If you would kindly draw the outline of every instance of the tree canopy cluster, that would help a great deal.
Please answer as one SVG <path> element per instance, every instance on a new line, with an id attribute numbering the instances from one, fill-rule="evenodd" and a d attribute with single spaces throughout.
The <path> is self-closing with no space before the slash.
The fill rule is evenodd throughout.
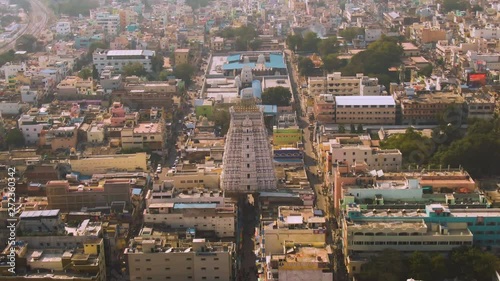
<path id="1" fill-rule="evenodd" d="M 395 75 L 395 73 L 390 73 L 389 68 L 393 66 L 401 64 L 401 57 L 403 53 L 403 49 L 398 43 L 397 39 L 390 37 L 382 36 L 382 38 L 370 44 L 366 50 L 358 53 L 353 56 L 347 65 L 342 70 L 343 75 L 354 75 L 357 73 L 364 73 L 365 75 L 378 77 L 381 84 L 389 84 L 391 75 Z"/>
<path id="2" fill-rule="evenodd" d="M 263 42 L 258 38 L 258 32 L 254 25 L 249 24 L 249 25 L 239 27 L 235 28 L 229 27 L 219 31 L 217 35 L 227 39 L 235 39 L 235 50 L 240 51 L 257 50 Z"/>
<path id="3" fill-rule="evenodd" d="M 380 143 L 382 148 L 397 148 L 402 152 L 404 165 L 409 164 L 428 164 L 434 167 L 443 166 L 457 167 L 461 165 L 466 170 L 474 177 L 495 175 L 500 173 L 500 167 L 497 163 L 500 158 L 500 119 L 496 118 L 493 120 L 474 120 L 470 122 L 465 135 L 462 133 L 460 127 L 450 123 L 442 125 L 434 130 L 431 138 L 425 136 L 411 128 L 407 129 L 406 133 L 391 136 Z"/>
<path id="4" fill-rule="evenodd" d="M 192 82 L 192 78 L 196 70 L 195 67 L 189 64 L 181 64 L 176 66 L 175 67 L 173 73 L 174 76 L 179 79 L 183 80 L 188 87 Z"/>
<path id="5" fill-rule="evenodd" d="M 81 14 L 85 16 L 89 15 L 91 10 L 99 7 L 99 0 L 87 0 L 83 1 L 79 0 L 51 0 L 50 6 L 55 13 L 59 14 L 63 14 L 71 16 L 78 16 Z"/>
<path id="6" fill-rule="evenodd" d="M 441 7 L 441 10 L 446 13 L 450 12 L 451 11 L 455 11 L 457 10 L 462 11 L 466 10 L 470 8 L 470 2 L 465 0 L 443 0 Z"/>
<path id="7" fill-rule="evenodd" d="M 348 27 L 344 29 L 342 29 L 339 33 L 339 34 L 345 41 L 350 42 L 354 39 L 359 35 L 363 35 L 365 34 L 365 30 L 364 28 L 356 27 Z"/>
<path id="8" fill-rule="evenodd" d="M 19 37 L 16 41 L 15 45 L 17 50 L 22 50 L 28 52 L 32 52 L 36 51 L 37 47 L 37 38 L 30 34 L 23 34 L 23 35 Z"/>
<path id="9" fill-rule="evenodd" d="M 210 2 L 210 0 L 186 0 L 186 5 L 190 6 L 193 10 L 207 6 Z"/>
<path id="10" fill-rule="evenodd" d="M 430 254 L 419 252 L 415 252 L 409 256 L 405 256 L 399 251 L 388 249 L 382 252 L 377 256 L 372 257 L 368 263 L 363 266 L 363 272 L 357 277 L 362 281 L 393 281 L 406 280 L 412 278 L 416 280 L 435 281 L 458 278 L 465 281 L 474 280 L 491 280 L 493 275 L 500 265 L 499 259 L 494 255 L 475 247 L 463 246 L 454 249 L 446 256 L 439 254 Z"/>
<path id="11" fill-rule="evenodd" d="M 288 35 L 286 42 L 289 48 L 290 49 L 296 52 L 313 53 L 318 53 L 322 56 L 337 53 L 339 50 L 339 43 L 336 37 L 334 36 L 323 39 L 319 38 L 315 32 L 308 32 L 303 36 L 300 34 Z"/>
<path id="12" fill-rule="evenodd" d="M 0 55 L 0 66 L 3 66 L 5 63 L 10 62 L 16 62 L 23 61 L 25 58 L 26 60 L 26 55 L 16 55 L 14 50 L 10 50 L 1 54 Z"/>
<path id="13" fill-rule="evenodd" d="M 287 106 L 289 106 L 291 101 L 292 95 L 292 94 L 289 89 L 281 86 L 277 86 L 279 87 L 275 87 L 267 88 L 262 94 L 262 103 L 266 105 Z"/>

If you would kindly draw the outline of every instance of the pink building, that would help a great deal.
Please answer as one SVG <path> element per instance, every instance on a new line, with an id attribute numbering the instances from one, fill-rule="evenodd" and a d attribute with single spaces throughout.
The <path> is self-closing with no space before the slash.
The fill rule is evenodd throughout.
<path id="1" fill-rule="evenodd" d="M 111 127 L 122 127 L 125 123 L 125 117 L 126 113 L 124 107 L 122 106 L 124 105 L 119 102 L 114 102 L 110 108 L 109 111 L 111 115 Z"/>

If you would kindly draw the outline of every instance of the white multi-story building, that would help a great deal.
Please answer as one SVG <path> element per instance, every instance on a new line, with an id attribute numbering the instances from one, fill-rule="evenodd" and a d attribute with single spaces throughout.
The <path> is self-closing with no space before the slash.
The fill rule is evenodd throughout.
<path id="1" fill-rule="evenodd" d="M 20 102 L 8 101 L 1 101 L 0 104 L 0 113 L 3 115 L 18 115 L 20 112 L 21 108 L 21 104 Z"/>
<path id="2" fill-rule="evenodd" d="M 38 92 L 30 89 L 30 86 L 21 86 L 20 89 L 22 103 L 36 103 L 38 99 Z"/>
<path id="3" fill-rule="evenodd" d="M 214 231 L 217 237 L 235 237 L 235 221 L 236 209 L 233 204 L 199 203 L 151 203 L 144 211 L 144 223 L 160 224 L 168 226 L 172 228 L 194 228 L 201 231 Z"/>
<path id="4" fill-rule="evenodd" d="M 97 12 L 99 13 L 91 14 L 94 21 L 95 19 L 96 24 L 104 28 L 105 31 L 110 35 L 115 35 L 118 33 L 120 26 L 120 17 L 119 15 L 115 15 L 108 12 Z"/>
<path id="5" fill-rule="evenodd" d="M 59 21 L 56 25 L 56 31 L 57 35 L 67 35 L 67 34 L 71 33 L 71 26 L 70 22 L 66 21 Z"/>
<path id="6" fill-rule="evenodd" d="M 308 93 L 314 96 L 321 94 L 331 94 L 335 96 L 362 96 L 366 95 L 371 96 L 381 94 L 381 89 L 378 83 L 378 79 L 365 76 L 361 73 L 359 73 L 355 76 L 342 76 L 341 72 L 333 72 L 335 73 L 329 74 L 325 77 L 309 77 L 308 84 Z"/>
<path id="7" fill-rule="evenodd" d="M 233 265 L 235 254 L 235 248 L 233 243 L 229 242 L 208 242 L 204 239 L 192 239 L 192 241 L 180 241 L 167 234 L 156 233 L 150 228 L 144 228 L 141 232 L 141 236 L 131 240 L 129 247 L 125 249 L 124 253 L 127 257 L 130 280 L 192 280 L 196 281 L 209 280 L 214 280 L 229 281 L 234 279 Z"/>
<path id="8" fill-rule="evenodd" d="M 22 133 L 24 137 L 25 143 L 27 145 L 33 145 L 37 144 L 40 138 L 40 135 L 44 127 L 49 125 L 45 122 L 37 122 L 37 118 L 34 116 L 26 115 L 22 115 L 18 121 L 18 126 Z"/>
<path id="9" fill-rule="evenodd" d="M 470 37 L 477 38 L 483 38 L 488 40 L 493 39 L 500 39 L 500 27 L 491 25 L 487 25 L 489 26 L 481 27 L 472 27 L 470 33 Z"/>
<path id="10" fill-rule="evenodd" d="M 352 165 L 365 163 L 369 169 L 382 169 L 385 171 L 395 171 L 401 168 L 402 162 L 402 153 L 397 149 L 381 149 L 370 146 L 370 140 L 368 136 L 361 136 L 359 139 L 346 137 L 338 137 L 334 139 L 330 139 L 328 143 L 330 150 L 331 163 L 343 162 Z"/>
<path id="11" fill-rule="evenodd" d="M 107 66 L 113 66 L 115 71 L 122 71 L 123 67 L 131 63 L 139 63 L 143 65 L 144 69 L 148 72 L 152 72 L 152 66 L 151 62 L 152 58 L 155 54 L 155 52 L 150 50 L 107 50 L 97 49 L 93 54 L 93 63 L 100 74 Z"/>

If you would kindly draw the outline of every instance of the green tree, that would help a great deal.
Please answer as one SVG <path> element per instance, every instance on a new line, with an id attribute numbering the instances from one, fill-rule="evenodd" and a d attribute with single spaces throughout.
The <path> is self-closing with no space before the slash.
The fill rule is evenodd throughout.
<path id="1" fill-rule="evenodd" d="M 320 40 L 318 44 L 318 51 L 321 56 L 326 56 L 328 55 L 337 53 L 339 50 L 339 43 L 336 37 L 332 36 L 334 37 L 329 37 L 325 39 Z"/>
<path id="2" fill-rule="evenodd" d="M 391 249 L 387 249 L 382 252 L 378 255 L 370 259 L 368 263 L 364 265 L 364 270 L 359 276 L 360 280 L 367 281 L 398 281 L 407 279 L 407 264 L 406 259 L 401 252 Z"/>
<path id="3" fill-rule="evenodd" d="M 95 9 L 99 7 L 99 0 L 87 0 L 83 1 L 79 0 L 60 0 L 53 2 L 53 8 L 55 13 L 68 15 L 71 16 L 78 16 L 81 14 L 85 16 L 89 15 L 91 9 Z"/>
<path id="4" fill-rule="evenodd" d="M 188 64 L 179 64 L 181 65 L 177 65 L 174 70 L 173 73 L 175 77 L 183 80 L 188 87 L 192 82 L 191 79 L 195 72 L 195 68 L 192 65 Z"/>
<path id="5" fill-rule="evenodd" d="M 342 38 L 343 37 L 346 42 L 350 42 L 354 39 L 359 35 L 363 35 L 365 34 L 365 30 L 364 28 L 354 27 L 347 27 L 347 28 L 340 31 L 339 34 Z"/>
<path id="6" fill-rule="evenodd" d="M 307 32 L 305 35 L 303 40 L 302 51 L 313 53 L 317 52 L 318 50 L 318 45 L 321 40 L 317 35 L 315 32 Z"/>
<path id="7" fill-rule="evenodd" d="M 441 10 L 445 13 L 447 13 L 451 11 L 455 11 L 458 10 L 463 11 L 467 10 L 470 6 L 470 2 L 465 0 L 444 0 L 441 6 Z"/>
<path id="8" fill-rule="evenodd" d="M 362 134 L 360 133 L 364 133 L 364 129 L 362 124 L 358 124 L 357 129 L 357 133 Z"/>
<path id="9" fill-rule="evenodd" d="M 92 77 L 94 81 L 100 80 L 99 79 L 99 73 L 94 63 L 92 66 Z"/>
<path id="10" fill-rule="evenodd" d="M 207 6 L 210 2 L 209 0 L 186 0 L 186 5 L 190 6 L 193 10 Z"/>
<path id="11" fill-rule="evenodd" d="M 314 64 L 310 58 L 306 57 L 300 57 L 299 59 L 298 66 L 300 75 L 308 77 L 314 74 L 315 68 Z"/>
<path id="12" fill-rule="evenodd" d="M 401 63 L 401 57 L 403 53 L 403 50 L 396 39 L 390 37 L 382 36 L 382 38 L 370 44 L 366 50 L 356 54 L 352 57 L 347 66 L 342 69 L 341 72 L 346 75 L 354 75 L 357 73 L 363 73 L 369 76 L 374 76 L 379 79 L 380 83 L 388 87 L 389 83 L 395 79 L 396 72 L 390 72 L 389 69 L 394 66 L 399 66 Z"/>
<path id="13" fill-rule="evenodd" d="M 480 250 L 479 248 L 467 246 L 464 246 L 453 249 L 449 255 L 449 265 L 448 269 L 451 276 L 449 277 L 457 277 L 463 280 L 490 280 L 500 266 L 499 259 L 493 254 Z"/>
<path id="14" fill-rule="evenodd" d="M 91 75 L 93 74 L 91 69 L 87 68 L 83 68 L 82 70 L 78 72 L 78 77 L 79 77 L 85 80 L 93 76 Z"/>
<path id="15" fill-rule="evenodd" d="M 163 81 L 167 81 L 169 76 L 173 76 L 173 73 L 171 71 L 163 70 L 159 73 L 158 78 L 158 80 Z"/>
<path id="16" fill-rule="evenodd" d="M 251 50 L 255 51 L 259 49 L 263 42 L 261 41 L 263 40 L 257 39 L 252 39 L 254 40 L 250 41 L 249 46 Z"/>
<path id="17" fill-rule="evenodd" d="M 431 256 L 431 273 L 433 277 L 433 280 L 438 280 L 440 281 L 445 279 L 447 275 L 447 262 L 446 258 L 442 255 L 438 253 Z"/>
<path id="18" fill-rule="evenodd" d="M 228 109 L 226 108 L 216 108 L 212 116 L 212 120 L 214 121 L 215 125 L 216 126 L 221 128 L 221 135 L 225 135 L 229 129 L 231 117 Z"/>
<path id="19" fill-rule="evenodd" d="M 381 148 L 392 149 L 399 149 L 403 155 L 403 159 L 404 163 L 409 164 L 422 164 L 427 162 L 430 158 L 435 149 L 434 145 L 436 144 L 429 138 L 424 136 L 419 132 L 410 127 L 406 131 L 404 134 L 400 134 L 392 135 L 383 141 L 381 143 Z"/>
<path id="20" fill-rule="evenodd" d="M 292 94 L 289 89 L 281 86 L 277 86 L 279 87 L 275 87 L 267 88 L 262 94 L 262 103 L 266 105 L 287 106 L 289 106 L 291 101 L 292 95 Z"/>
<path id="21" fill-rule="evenodd" d="M 409 262 L 409 276 L 416 280 L 432 280 L 434 276 L 432 276 L 432 270 L 431 272 L 432 265 L 430 257 L 426 254 L 419 252 L 414 252 L 409 258 L 408 262 Z"/>
<path id="22" fill-rule="evenodd" d="M 346 60 L 342 60 L 338 58 L 337 54 L 330 54 L 326 56 L 325 55 L 322 59 L 323 63 L 323 69 L 328 72 L 330 73 L 336 70 L 338 70 L 346 66 L 347 65 L 347 61 Z"/>
<path id="23" fill-rule="evenodd" d="M 294 35 L 290 34 L 289 34 L 286 39 L 286 43 L 289 49 L 295 52 L 300 50 L 302 49 L 303 41 L 304 41 L 303 37 L 299 34 Z"/>
<path id="24" fill-rule="evenodd" d="M 162 54 L 161 54 L 157 51 L 153 57 L 152 56 L 151 62 L 152 70 L 155 74 L 159 74 L 163 69 L 164 62 L 164 58 Z"/>
<path id="25" fill-rule="evenodd" d="M 37 47 L 37 38 L 30 34 L 23 34 L 22 36 L 17 39 L 15 45 L 17 50 L 23 50 L 27 52 L 35 52 Z"/>
<path id="26" fill-rule="evenodd" d="M 17 128 L 13 128 L 9 130 L 8 131 L 5 138 L 5 142 L 8 147 L 20 147 L 24 146 L 24 142 L 25 140 L 23 135 L 21 131 Z"/>
<path id="27" fill-rule="evenodd" d="M 134 76 L 132 75 L 139 76 L 145 76 L 147 73 L 142 63 L 136 62 L 134 63 L 130 63 L 124 66 L 123 69 L 123 73 L 127 76 Z"/>
<path id="28" fill-rule="evenodd" d="M 352 133 L 356 133 L 356 128 L 354 124 L 350 124 L 350 132 Z"/>
<path id="29" fill-rule="evenodd" d="M 454 139 L 449 146 L 442 146 L 433 157 L 433 162 L 440 165 L 456 167 L 460 165 L 470 173 L 474 177 L 495 175 L 500 173 L 500 167 L 497 163 L 500 158 L 500 120 L 497 118 L 493 120 L 473 120 L 470 124 L 464 137 L 460 138 Z M 455 137 L 457 133 L 452 132 L 450 136 Z M 454 128 L 449 129 L 454 131 Z"/>
<path id="30" fill-rule="evenodd" d="M 420 69 L 419 69 L 418 73 L 421 75 L 428 77 L 430 77 L 432 74 L 433 70 L 433 66 L 434 65 L 430 64 L 424 67 Z"/>
<path id="31" fill-rule="evenodd" d="M 338 132 L 341 133 L 345 133 L 346 131 L 345 127 L 343 127 L 345 126 L 340 124 L 338 127 Z"/>

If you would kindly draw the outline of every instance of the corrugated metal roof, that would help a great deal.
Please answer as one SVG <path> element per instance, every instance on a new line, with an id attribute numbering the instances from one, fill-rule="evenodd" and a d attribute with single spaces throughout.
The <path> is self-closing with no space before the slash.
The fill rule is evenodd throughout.
<path id="1" fill-rule="evenodd" d="M 154 55 L 154 52 L 150 50 L 109 50 L 107 53 L 108 56 L 139 56 L 141 55 L 150 56 Z"/>
<path id="2" fill-rule="evenodd" d="M 348 105 L 352 105 L 350 106 L 357 105 L 361 106 L 366 105 L 395 105 L 395 102 L 392 96 L 337 96 L 336 98 L 335 96 L 336 104 L 344 106 Z"/>
<path id="3" fill-rule="evenodd" d="M 215 209 L 217 204 L 215 203 L 175 203 L 174 205 L 174 209 Z"/>
<path id="4" fill-rule="evenodd" d="M 21 220 L 23 218 L 29 218 L 48 217 L 53 217 L 58 216 L 58 215 L 60 211 L 59 209 L 55 209 L 53 210 L 32 211 L 24 211 L 20 216 Z"/>
<path id="5" fill-rule="evenodd" d="M 270 61 L 265 63 L 266 67 L 271 68 L 279 68 L 283 69 L 287 67 L 286 66 L 284 60 L 283 55 L 279 54 L 271 54 L 269 55 Z"/>

